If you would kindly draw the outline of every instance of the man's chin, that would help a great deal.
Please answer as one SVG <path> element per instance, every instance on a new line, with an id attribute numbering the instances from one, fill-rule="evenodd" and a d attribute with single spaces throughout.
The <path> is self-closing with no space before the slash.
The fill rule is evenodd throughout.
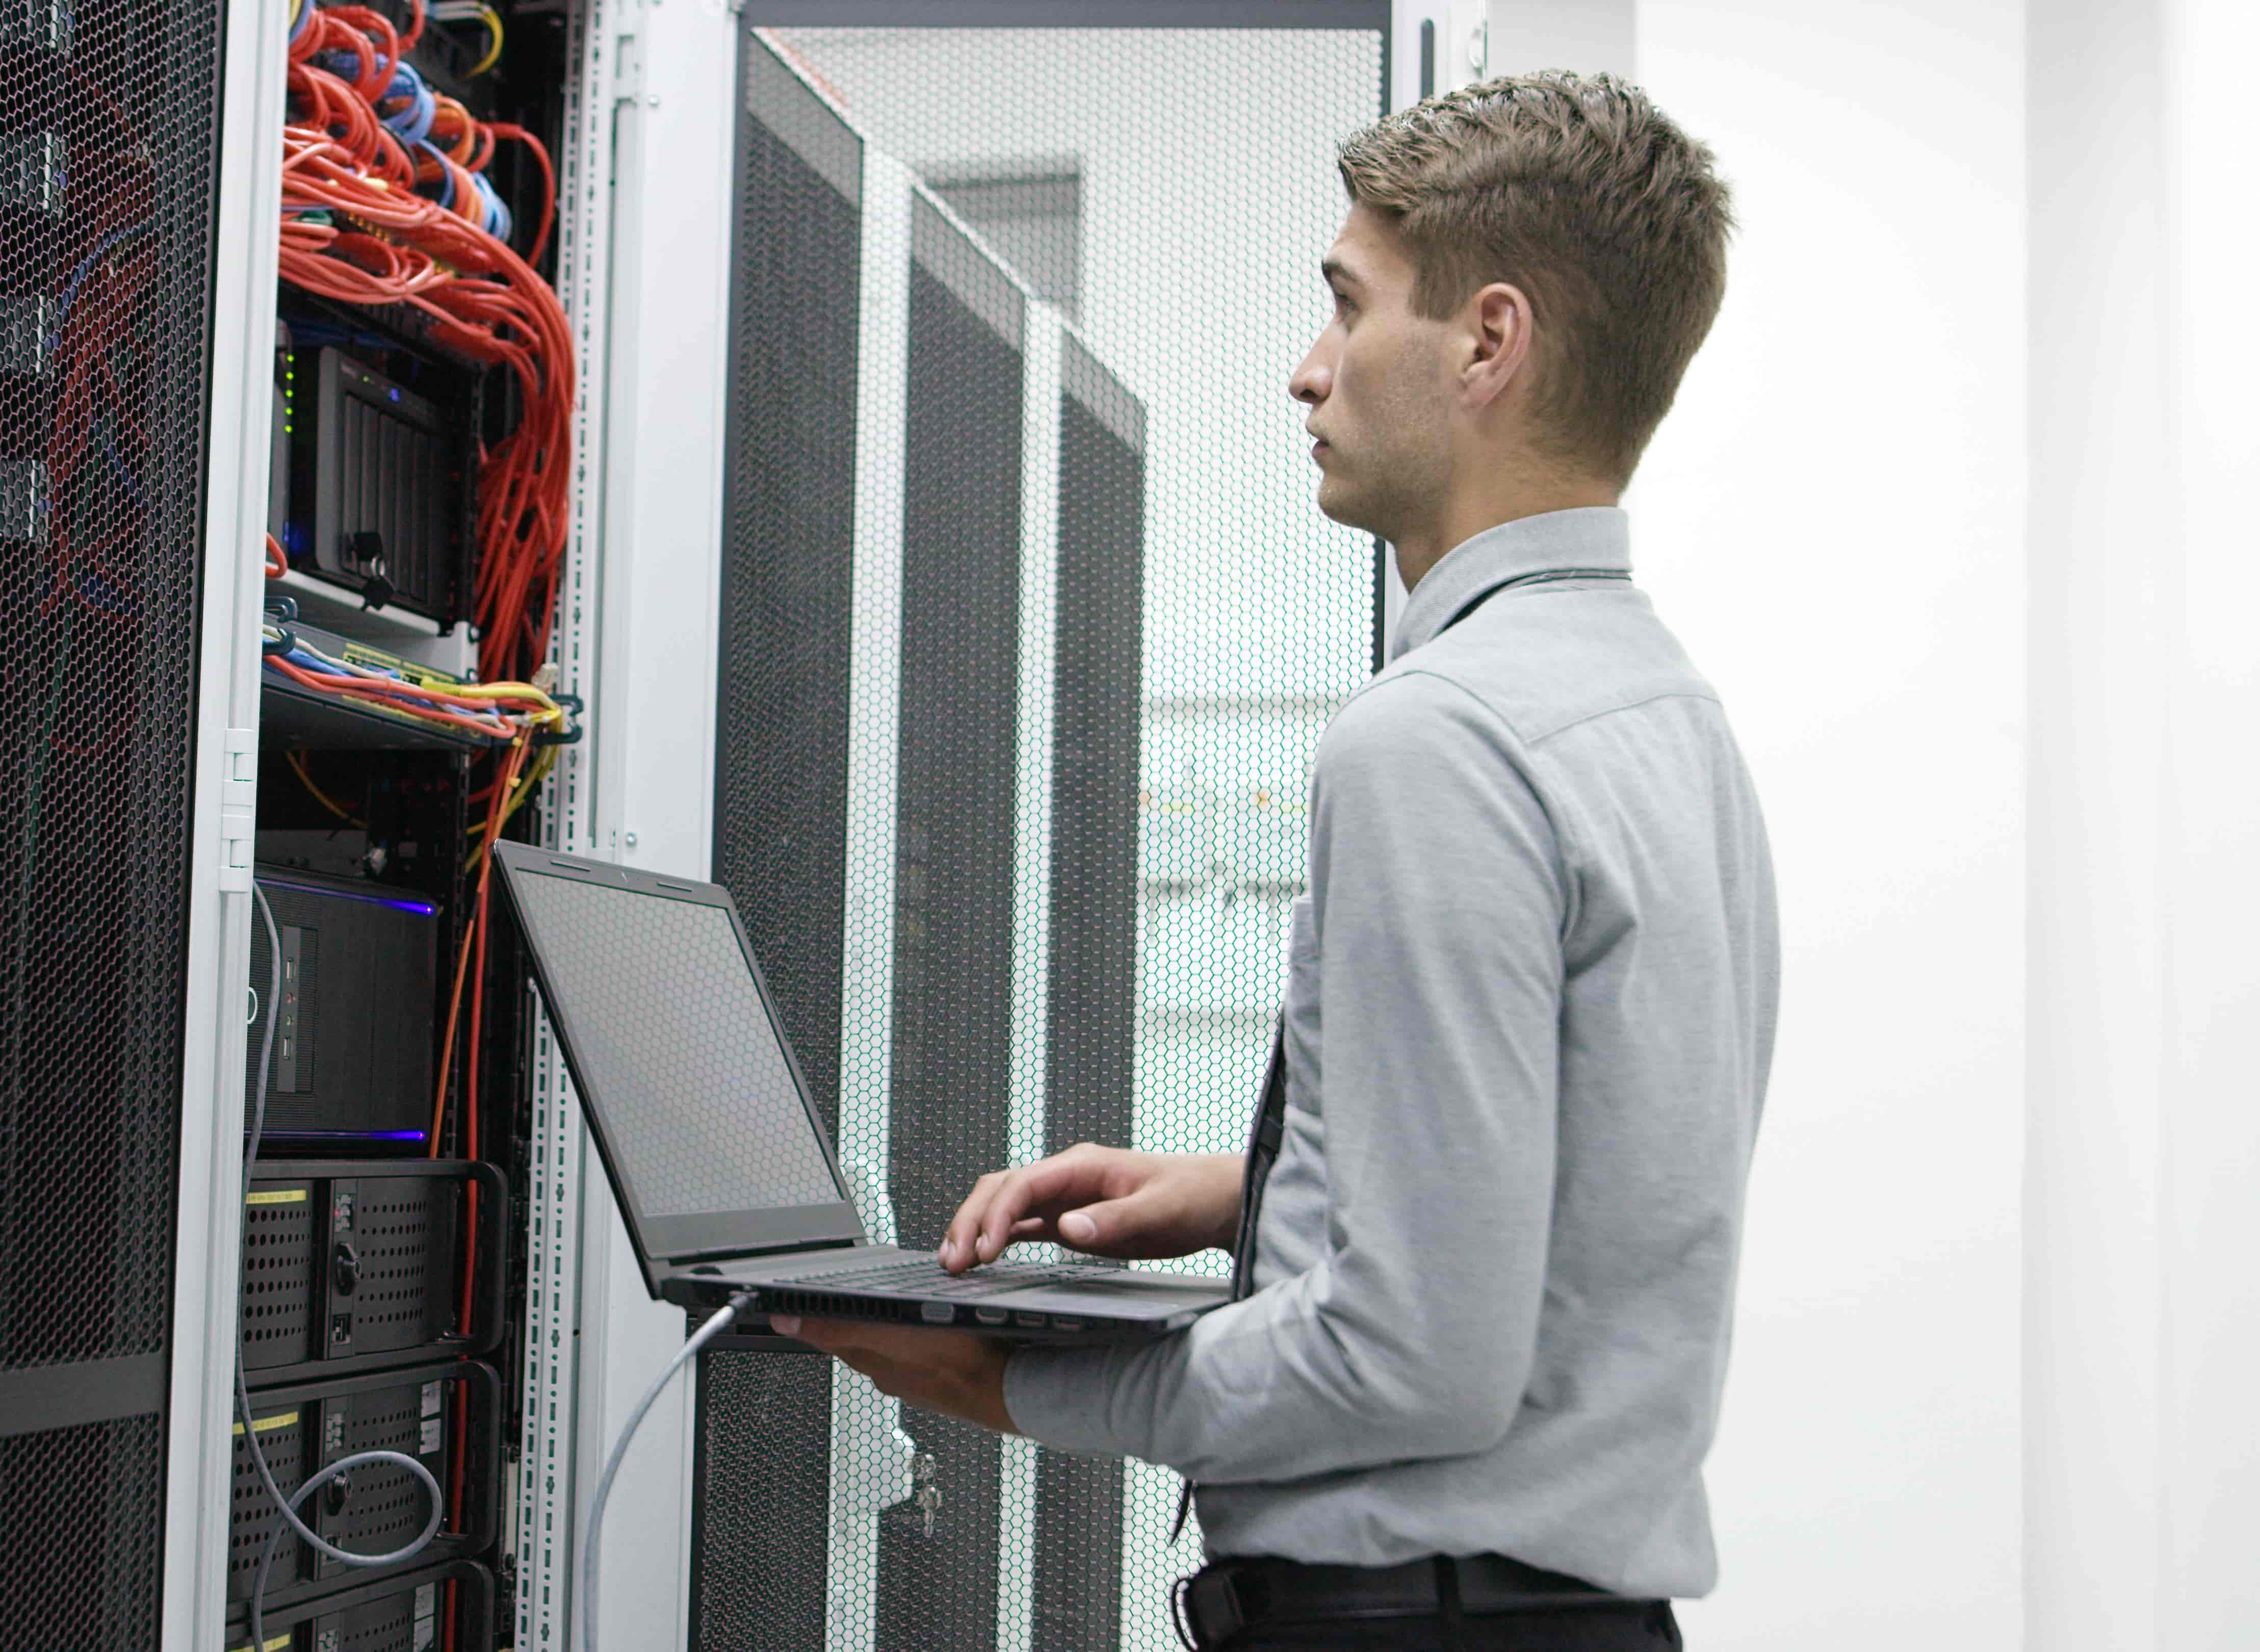
<path id="1" fill-rule="evenodd" d="M 1321 476 L 1316 495 L 1316 503 L 1323 513 L 1341 525 L 1355 529 L 1370 529 L 1368 513 L 1362 509 L 1357 492 L 1332 473 Z"/>

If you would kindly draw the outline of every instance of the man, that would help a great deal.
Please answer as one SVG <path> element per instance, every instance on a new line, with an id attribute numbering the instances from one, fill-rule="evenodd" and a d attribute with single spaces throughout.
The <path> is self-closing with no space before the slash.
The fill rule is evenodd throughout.
<path id="1" fill-rule="evenodd" d="M 1627 522 L 1614 504 L 1719 308 L 1731 215 L 1709 155 L 1624 83 L 1549 74 L 1490 82 L 1429 100 L 1349 139 L 1339 162 L 1353 204 L 1323 267 L 1336 308 L 1290 387 L 1307 407 L 1322 510 L 1391 540 L 1409 592 L 1391 662 L 1330 723 L 1314 762 L 1309 894 L 1297 904 L 1281 1044 L 1250 1157 L 1175 1158 L 1086 1146 L 979 1182 L 941 1246 L 953 1271 L 1038 1239 L 1111 1257 L 1173 1256 L 1239 1241 L 1241 1298 L 1176 1337 L 1130 1347 L 1005 1350 L 962 1334 L 812 1323 L 793 1328 L 910 1403 L 1072 1450 L 1134 1455 L 1180 1469 L 1194 1484 L 1210 1561 L 1178 1602 L 1200 1646 L 1656 1648 L 1680 1644 L 1668 1601 L 1708 1590 L 1716 1570 L 1699 1465 L 1714 1433 L 1748 1166 L 1771 1050 L 1777 964 L 1771 873 L 1757 804 L 1717 699 L 1629 581 Z"/>

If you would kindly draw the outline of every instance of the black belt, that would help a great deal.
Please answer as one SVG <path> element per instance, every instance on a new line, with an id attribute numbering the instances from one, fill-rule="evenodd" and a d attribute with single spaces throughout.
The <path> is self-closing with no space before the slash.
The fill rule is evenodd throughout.
<path id="1" fill-rule="evenodd" d="M 1277 1559 L 1221 1560 L 1179 1583 L 1174 1605 L 1181 1637 L 1196 1648 L 1219 1646 L 1249 1627 L 1300 1622 L 1438 1615 L 1455 1604 L 1458 1613 L 1475 1617 L 1517 1611 L 1610 1607 L 1651 1610 L 1663 1604 L 1601 1591 L 1577 1578 L 1531 1567 L 1503 1556 L 1420 1560 L 1392 1567 L 1307 1564 Z"/>

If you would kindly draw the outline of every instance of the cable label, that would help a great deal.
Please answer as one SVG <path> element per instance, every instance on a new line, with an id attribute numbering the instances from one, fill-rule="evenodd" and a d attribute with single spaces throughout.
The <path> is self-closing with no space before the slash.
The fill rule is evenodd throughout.
<path id="1" fill-rule="evenodd" d="M 295 1424 L 299 1420 L 300 1412 L 294 1410 L 254 1420 L 254 1426 L 257 1432 L 263 1434 Z M 232 1426 L 232 1434 L 240 1438 L 245 1431 L 240 1420 Z"/>

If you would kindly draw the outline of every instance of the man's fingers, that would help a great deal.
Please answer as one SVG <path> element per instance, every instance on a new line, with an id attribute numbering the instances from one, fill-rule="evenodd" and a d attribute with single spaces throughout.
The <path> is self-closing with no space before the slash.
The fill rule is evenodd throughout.
<path id="1" fill-rule="evenodd" d="M 952 1219 L 938 1248 L 945 1268 L 955 1273 L 973 1263 L 973 1245 L 998 1187 L 1005 1181 L 1011 1172 L 991 1172 L 981 1176 Z"/>
<path id="2" fill-rule="evenodd" d="M 950 1222 L 939 1248 L 942 1264 L 953 1274 L 995 1259 L 1017 1240 L 1052 1235 L 1055 1216 L 1122 1190 L 1116 1162 L 1122 1156 L 1084 1144 L 1028 1165 L 982 1176 Z"/>
<path id="3" fill-rule="evenodd" d="M 960 1272 L 977 1263 L 994 1260 L 1008 1244 L 1034 1199 L 1027 1190 L 1031 1174 L 1041 1169 L 1046 1162 L 982 1176 L 953 1219 L 939 1249 L 944 1267 L 953 1272 Z"/>
<path id="4" fill-rule="evenodd" d="M 1007 1247 L 1019 1223 L 1034 1210 L 1063 1203 L 1073 1204 L 1097 1192 L 1103 1169 L 1092 1157 L 1071 1149 L 1012 1172 L 989 1202 L 976 1244 L 979 1261 L 992 1261 Z"/>

